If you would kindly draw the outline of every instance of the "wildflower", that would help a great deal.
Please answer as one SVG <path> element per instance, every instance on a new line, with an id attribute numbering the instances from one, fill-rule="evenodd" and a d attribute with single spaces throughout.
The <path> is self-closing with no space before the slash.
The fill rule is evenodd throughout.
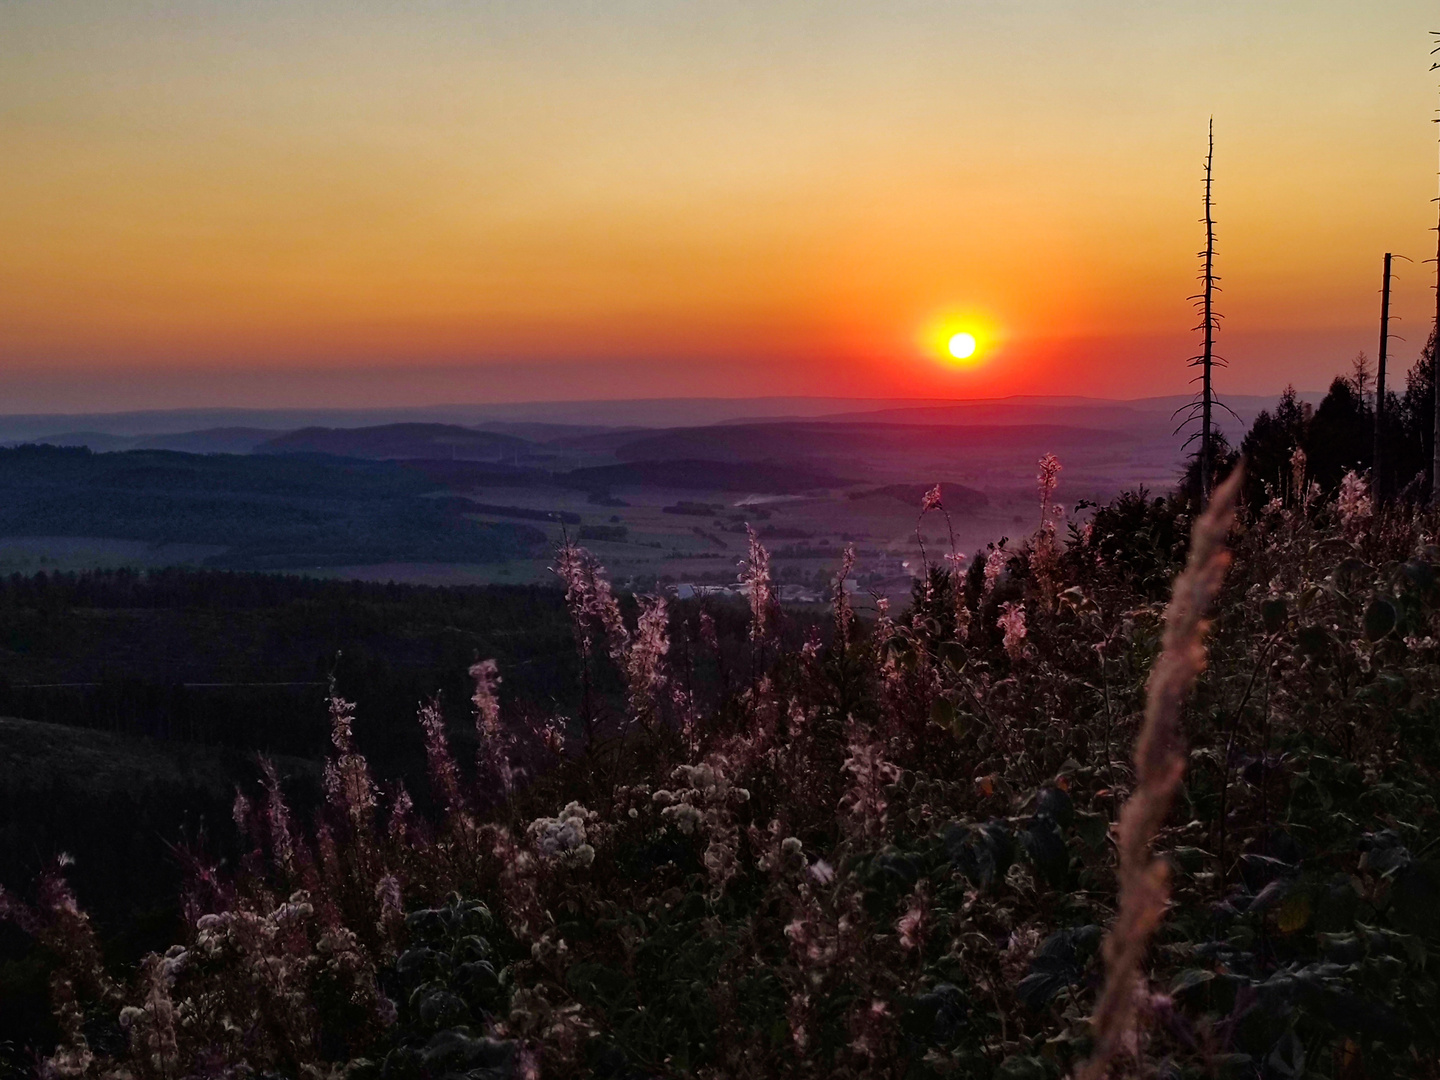
<path id="1" fill-rule="evenodd" d="M 377 923 L 377 928 L 383 937 L 394 940 L 403 926 L 405 914 L 402 902 L 402 895 L 399 880 L 392 874 L 384 874 L 376 884 L 373 894 L 381 909 Z"/>
<path id="2" fill-rule="evenodd" d="M 596 851 L 588 841 L 586 825 L 597 816 L 578 802 L 572 801 L 565 806 L 556 817 L 539 818 L 532 822 L 526 831 L 531 843 L 542 855 L 567 865 L 583 868 L 592 865 Z"/>
<path id="3" fill-rule="evenodd" d="M 464 802 L 461 792 L 458 769 L 449 751 L 444 719 L 437 700 L 433 699 L 421 707 L 419 719 L 424 735 L 428 770 L 441 804 L 449 817 L 463 812 Z"/>
<path id="4" fill-rule="evenodd" d="M 328 805 L 348 821 L 357 833 L 367 829 L 376 803 L 376 789 L 368 771 L 367 761 L 354 749 L 352 731 L 355 705 L 336 695 L 332 681 L 329 703 L 332 738 L 338 757 L 326 760 L 323 779 Z"/>
<path id="5" fill-rule="evenodd" d="M 941 485 L 937 483 L 925 493 L 922 499 L 921 508 L 922 513 L 935 509 L 942 509 L 941 494 Z"/>
<path id="6" fill-rule="evenodd" d="M 842 556 L 841 568 L 833 582 L 832 603 L 836 636 L 836 650 L 843 655 L 847 652 L 850 646 L 854 615 L 846 585 L 853 570 L 856 558 L 854 545 L 847 545 Z"/>
<path id="7" fill-rule="evenodd" d="M 883 596 L 876 599 L 877 616 L 874 631 L 876 645 L 883 648 L 895 635 L 895 625 L 889 614 L 890 600 Z"/>
<path id="8" fill-rule="evenodd" d="M 546 720 L 541 732 L 541 740 L 546 750 L 558 757 L 564 756 L 566 729 L 566 723 L 564 718 L 551 718 Z"/>
<path id="9" fill-rule="evenodd" d="M 763 642 L 769 637 L 771 631 L 773 598 L 771 583 L 770 556 L 752 527 L 747 524 L 748 544 L 747 559 L 741 564 L 743 577 L 749 597 L 752 614 L 750 636 L 752 641 Z"/>
<path id="10" fill-rule="evenodd" d="M 1305 452 L 1300 446 L 1295 446 L 1290 458 L 1291 474 L 1291 490 L 1298 497 L 1304 497 L 1307 460 Z"/>
<path id="11" fill-rule="evenodd" d="M 489 659 L 475 663 L 470 667 L 469 674 L 476 684 L 471 700 L 475 711 L 477 730 L 482 736 L 498 736 L 501 731 L 499 704 L 496 691 L 501 679 L 498 673 L 498 666 L 495 660 Z"/>
<path id="12" fill-rule="evenodd" d="M 835 869 L 825 859 L 817 859 L 808 869 L 809 876 L 818 884 L 823 886 L 828 885 L 835 879 Z"/>
<path id="13" fill-rule="evenodd" d="M 658 706 L 666 680 L 664 659 L 669 650 L 667 603 L 663 597 L 645 597 L 640 600 L 640 611 L 635 635 L 626 653 L 624 667 L 628 686 L 631 714 L 642 720 L 648 719 Z"/>
<path id="14" fill-rule="evenodd" d="M 1037 477 L 1038 486 L 1041 498 L 1041 515 L 1042 523 L 1047 519 L 1051 498 L 1058 485 L 1058 476 L 1063 467 L 1054 453 L 1047 453 L 1039 460 L 1039 471 Z"/>
<path id="15" fill-rule="evenodd" d="M 704 644 L 713 651 L 718 651 L 719 647 L 718 636 L 713 618 L 708 611 L 702 610 L 699 614 L 699 637 Z"/>
<path id="16" fill-rule="evenodd" d="M 1004 548 L 992 548 L 986 558 L 983 569 L 982 603 L 992 595 L 1005 569 Z"/>
<path id="17" fill-rule="evenodd" d="M 474 710 L 474 719 L 478 742 L 477 765 L 480 775 L 497 781 L 501 792 L 507 798 L 513 793 L 515 772 L 509 755 L 511 735 L 502 727 L 497 691 L 500 678 L 496 662 L 492 659 L 476 662 L 468 671 L 475 683 L 475 690 L 471 699 Z"/>
<path id="18" fill-rule="evenodd" d="M 407 846 L 410 842 L 411 823 L 410 819 L 413 812 L 413 802 L 405 788 L 401 783 L 392 803 L 387 830 L 387 834 L 391 842 L 402 847 Z"/>
<path id="19" fill-rule="evenodd" d="M 748 802 L 750 791 L 732 783 L 727 775 L 732 764 L 724 757 L 715 753 L 698 765 L 682 765 L 673 770 L 671 778 L 685 786 L 671 790 L 656 790 L 652 802 L 663 807 L 660 817 L 686 835 L 703 835 L 708 842 L 701 858 L 709 874 L 714 892 L 718 895 L 739 868 L 737 858 L 739 834 L 731 806 Z"/>
<path id="20" fill-rule="evenodd" d="M 1003 647 L 1012 660 L 1018 660 L 1023 656 L 1024 642 L 1027 635 L 1026 619 L 1023 604 L 1016 602 L 1008 602 L 1003 605 L 996 626 L 1003 631 Z"/>
<path id="21" fill-rule="evenodd" d="M 296 848 L 291 830 L 289 812 L 280 789 L 279 782 L 273 763 L 267 758 L 261 758 L 260 765 L 265 778 L 264 783 L 267 795 L 265 807 L 265 818 L 268 829 L 272 852 L 277 868 L 290 879 L 296 879 L 299 871 Z"/>
<path id="22" fill-rule="evenodd" d="M 924 937 L 928 922 L 928 908 L 927 899 L 922 883 L 917 885 L 911 896 L 909 905 L 896 924 L 901 948 L 908 950 L 919 948 L 923 943 Z"/>
<path id="23" fill-rule="evenodd" d="M 884 748 L 879 742 L 870 742 L 853 731 L 849 748 L 851 756 L 845 760 L 841 769 L 851 777 L 851 784 L 840 802 L 840 809 L 849 817 L 852 830 L 858 836 L 875 837 L 883 833 L 886 822 L 887 802 L 883 788 L 899 779 L 900 769 L 883 759 Z"/>
<path id="24" fill-rule="evenodd" d="M 252 805 L 237 786 L 235 797 L 232 807 L 232 820 L 243 838 L 250 833 L 253 810 Z"/>
<path id="25" fill-rule="evenodd" d="M 1343 477 L 1337 497 L 1336 504 L 1344 529 L 1349 533 L 1356 533 L 1369 520 L 1373 512 L 1373 503 L 1366 480 L 1351 469 Z"/>
<path id="26" fill-rule="evenodd" d="M 609 582 L 605 578 L 597 561 L 591 553 L 566 541 L 559 550 L 555 572 L 566 585 L 565 597 L 582 655 L 589 658 L 597 638 L 606 640 L 612 658 L 619 660 L 623 655 L 629 639 Z"/>
<path id="27" fill-rule="evenodd" d="M 1029 554 L 1029 565 L 1047 611 L 1051 608 L 1056 590 L 1055 583 L 1059 573 L 1060 552 L 1056 537 L 1056 520 L 1047 520 L 1037 532 Z"/>

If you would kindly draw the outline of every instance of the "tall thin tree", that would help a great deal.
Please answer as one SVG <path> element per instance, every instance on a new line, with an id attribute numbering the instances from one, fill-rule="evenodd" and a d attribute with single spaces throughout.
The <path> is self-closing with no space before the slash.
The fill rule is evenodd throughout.
<path id="1" fill-rule="evenodd" d="M 1389 338 L 1390 304 L 1393 254 L 1388 252 L 1384 255 L 1379 347 L 1377 365 L 1377 383 L 1374 414 L 1374 441 L 1372 471 L 1373 487 L 1377 496 L 1383 498 L 1386 490 L 1384 466 L 1384 419 L 1388 346 Z"/>
<path id="2" fill-rule="evenodd" d="M 1213 116 L 1209 122 L 1208 145 L 1205 169 L 1205 210 L 1206 246 L 1204 254 L 1202 308 L 1203 346 L 1202 359 L 1202 437 L 1201 482 L 1203 496 L 1208 500 L 1213 486 L 1213 370 L 1216 322 L 1214 308 L 1215 275 L 1214 270 L 1215 239 L 1212 195 L 1213 175 Z"/>
<path id="3" fill-rule="evenodd" d="M 1432 383 L 1434 403 L 1432 438 L 1433 451 L 1430 500 L 1432 506 L 1440 506 L 1440 216 L 1437 217 L 1436 296 L 1436 316 L 1433 338 L 1432 365 Z M 1431 56 L 1440 53 L 1440 43 L 1431 49 Z M 1440 69 L 1440 63 L 1432 63 L 1431 72 Z M 1440 214 L 1440 197 L 1436 197 L 1437 214 Z M 1431 31 L 1432 36 L 1440 39 L 1440 32 Z M 1434 121 L 1440 124 L 1440 116 Z"/>
<path id="4" fill-rule="evenodd" d="M 1227 366 L 1225 361 L 1215 353 L 1215 341 L 1221 316 L 1215 309 L 1215 294 L 1220 291 L 1215 266 L 1216 241 L 1213 196 L 1213 172 L 1214 126 L 1212 117 L 1209 124 L 1207 153 L 1204 169 L 1204 205 L 1205 247 L 1199 254 L 1202 264 L 1199 276 L 1203 290 L 1191 298 L 1201 312 L 1202 321 L 1195 329 L 1202 333 L 1202 351 L 1188 362 L 1201 371 L 1192 382 L 1200 383 L 1197 399 L 1177 412 L 1185 412 L 1187 416 L 1181 427 L 1199 418 L 1201 428 L 1187 439 L 1187 445 L 1198 439 L 1200 443 L 1198 471 L 1202 499 L 1208 499 L 1213 489 L 1217 443 L 1214 419 L 1215 408 L 1226 408 L 1215 396 L 1213 378 L 1214 368 Z"/>

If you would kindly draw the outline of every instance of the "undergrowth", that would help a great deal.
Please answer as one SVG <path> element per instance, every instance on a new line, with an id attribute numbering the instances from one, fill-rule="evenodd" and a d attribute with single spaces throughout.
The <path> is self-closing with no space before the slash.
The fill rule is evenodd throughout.
<path id="1" fill-rule="evenodd" d="M 191 862 L 184 938 L 131 971 L 109 971 L 58 865 L 24 898 L 0 893 L 0 908 L 48 953 L 61 1042 L 37 1063 L 48 1076 L 303 1076 L 422 1080 L 441 1077 L 1056 1077 L 1074 1071 L 1095 1047 L 1090 1019 L 1105 975 L 1100 946 L 1117 913 L 1116 821 L 1137 786 L 1132 754 L 1171 581 L 1184 562 L 1191 513 L 1183 503 L 1127 495 L 1061 537 L 1053 459 L 1042 471 L 1041 528 L 1024 544 L 930 565 L 907 612 L 858 619 L 837 573 L 831 633 L 782 648 L 766 553 L 753 533 L 745 567 L 752 602 L 748 655 L 721 655 L 709 612 L 646 598 L 627 622 L 593 558 L 573 546 L 559 552 L 583 675 L 577 716 L 502 717 L 493 662 L 472 668 L 478 760 L 456 762 L 439 708 L 421 709 L 436 819 L 422 820 L 404 789 L 379 790 L 351 731 L 352 707 L 333 694 L 325 803 L 313 822 L 296 821 L 277 780 L 237 794 L 234 817 L 249 853 L 236 868 Z M 1440 1001 L 1432 952 L 1440 948 L 1440 854 L 1436 516 L 1407 505 L 1376 506 L 1353 474 L 1332 500 L 1298 482 L 1295 498 L 1242 509 L 1228 539 L 1234 560 L 1213 612 L 1206 670 L 1183 709 L 1185 779 L 1152 847 L 1168 866 L 1170 899 L 1134 984 L 1111 1073 L 1189 1077 L 1440 1077 Z M 699 663 L 720 666 L 720 679 L 694 680 Z M 921 513 L 945 513 L 936 489 Z"/>

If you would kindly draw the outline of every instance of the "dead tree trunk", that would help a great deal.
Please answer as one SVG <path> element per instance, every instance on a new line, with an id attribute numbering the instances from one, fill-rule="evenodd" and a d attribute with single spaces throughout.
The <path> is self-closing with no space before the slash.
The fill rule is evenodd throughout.
<path id="1" fill-rule="evenodd" d="M 1437 218 L 1436 299 L 1436 320 L 1433 340 L 1435 341 L 1432 381 L 1434 392 L 1434 405 L 1432 434 L 1433 448 L 1430 500 L 1432 506 L 1440 506 L 1440 218 Z M 1431 72 L 1440 69 L 1440 63 L 1432 63 Z M 1440 45 L 1432 49 L 1432 55 L 1440 51 Z M 1436 198 L 1437 208 L 1440 208 L 1440 198 Z M 1440 37 L 1440 33 L 1432 32 L 1432 36 Z"/>
<path id="2" fill-rule="evenodd" d="M 1393 254 L 1387 252 L 1384 257 L 1380 335 L 1377 368 L 1377 384 L 1374 415 L 1374 442 L 1372 472 L 1373 487 L 1377 498 L 1384 499 L 1386 492 L 1386 480 L 1383 455 L 1384 451 L 1384 419 L 1386 384 L 1386 374 L 1389 333 L 1389 316 Z"/>
<path id="3" fill-rule="evenodd" d="M 1201 425 L 1198 437 L 1200 442 L 1199 477 L 1202 500 L 1208 500 L 1213 490 L 1215 456 L 1213 371 L 1217 364 L 1224 365 L 1215 355 L 1214 346 L 1219 317 L 1215 310 L 1215 294 L 1218 290 L 1215 268 L 1215 224 L 1213 210 L 1213 142 L 1213 117 L 1210 121 L 1204 179 L 1204 222 L 1206 230 L 1205 248 L 1200 254 L 1202 261 L 1202 293 L 1193 298 L 1201 309 L 1202 321 L 1198 328 L 1203 334 L 1201 354 L 1191 360 L 1191 364 L 1200 368 L 1200 399 L 1197 403 Z"/>
<path id="4" fill-rule="evenodd" d="M 1435 360 L 1432 370 L 1432 383 L 1434 387 L 1434 404 L 1433 451 L 1430 501 L 1432 506 L 1440 506 L 1440 360 Z M 1436 317 L 1434 339 L 1436 343 L 1433 356 L 1440 357 L 1440 219 L 1437 219 L 1437 246 Z M 1439 198 L 1436 205 L 1440 206 Z"/>

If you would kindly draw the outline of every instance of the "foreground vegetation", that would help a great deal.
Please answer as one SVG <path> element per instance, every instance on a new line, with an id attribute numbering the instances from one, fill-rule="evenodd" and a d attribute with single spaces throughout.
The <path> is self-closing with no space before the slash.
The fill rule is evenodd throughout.
<path id="1" fill-rule="evenodd" d="M 1279 476 L 1255 478 L 1227 536 L 1233 558 L 1204 640 L 1209 666 L 1183 704 L 1183 744 L 1150 725 L 1142 798 L 1131 753 L 1195 512 L 1194 501 L 1125 495 L 1067 533 L 1052 502 L 1059 463 L 1042 462 L 1039 527 L 1027 542 L 966 559 L 936 551 L 907 611 L 862 622 L 837 584 L 829 624 L 798 635 L 774 602 L 768 555 L 753 533 L 744 569 L 751 590 L 747 625 L 727 628 L 734 613 L 643 598 L 622 610 L 594 559 L 571 545 L 558 552 L 576 657 L 557 711 L 500 704 L 501 664 L 475 661 L 465 728 L 433 702 L 419 711 L 427 790 L 394 778 L 377 732 L 331 687 L 329 756 L 312 806 L 274 764 L 235 794 L 232 833 L 189 848 L 180 937 L 132 966 L 108 960 L 58 861 L 28 894 L 0 893 L 0 910 L 48 970 L 58 1036 L 37 1062 L 49 1076 L 658 1077 L 1056 1077 L 1074 1072 L 1096 1047 L 1091 1021 L 1105 977 L 1101 943 L 1117 921 L 1116 843 L 1145 858 L 1116 828 L 1123 808 L 1156 799 L 1156 761 L 1184 767 L 1153 847 L 1169 871 L 1169 907 L 1120 918 L 1121 927 L 1159 921 L 1131 991 L 1107 998 L 1117 1075 L 1276 1077 L 1440 1077 L 1440 998 L 1433 955 L 1440 946 L 1440 685 L 1440 517 L 1401 498 L 1377 506 L 1362 477 L 1347 471 L 1328 492 L 1313 480 L 1300 429 Z M 1178 606 L 1165 653 L 1197 668 L 1204 629 Z M 920 515 L 945 515 L 939 488 L 925 495 Z M 1217 584 L 1223 551 L 1204 560 Z"/>

